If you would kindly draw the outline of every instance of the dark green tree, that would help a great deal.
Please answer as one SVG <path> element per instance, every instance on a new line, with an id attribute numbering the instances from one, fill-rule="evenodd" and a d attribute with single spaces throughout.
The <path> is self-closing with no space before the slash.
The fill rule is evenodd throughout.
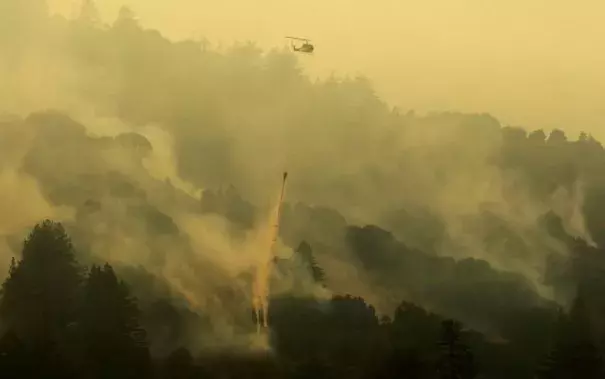
<path id="1" fill-rule="evenodd" d="M 31 357 L 29 356 L 25 346 L 18 337 L 12 330 L 8 330 L 0 338 L 0 370 L 3 379 L 17 379 L 31 377 L 36 373 L 32 371 Z"/>
<path id="2" fill-rule="evenodd" d="M 2 285 L 2 298 L 0 302 L 0 318 L 5 328 L 11 331 L 20 342 L 35 356 L 39 363 L 36 367 L 43 372 L 45 377 L 50 377 L 64 368 L 59 368 L 68 353 L 72 334 L 71 330 L 76 320 L 76 306 L 81 280 L 80 269 L 76 261 L 71 240 L 60 223 L 46 220 L 36 226 L 25 240 L 20 261 L 12 261 L 8 277 Z"/>
<path id="3" fill-rule="evenodd" d="M 591 379 L 602 378 L 605 373 L 602 356 L 593 338 L 592 325 L 588 312 L 587 303 L 581 285 L 568 315 L 561 312 L 559 317 L 557 334 L 552 351 L 538 370 L 537 375 L 540 379 L 556 379 L 579 378 Z"/>
<path id="4" fill-rule="evenodd" d="M 146 334 L 139 322 L 139 311 L 136 301 L 131 295 L 126 284 L 118 279 L 112 267 L 107 264 L 103 267 L 92 266 L 87 280 L 85 284 L 80 313 L 81 314 L 79 328 L 84 354 L 85 370 L 95 378 L 141 378 L 147 376 L 150 365 Z"/>
<path id="5" fill-rule="evenodd" d="M 303 262 L 308 268 L 315 282 L 320 284 L 325 285 L 326 276 L 324 271 L 318 264 L 311 247 L 306 241 L 302 241 L 296 250 L 296 252 L 301 258 Z"/>
<path id="6" fill-rule="evenodd" d="M 471 379 L 475 377 L 476 373 L 473 355 L 463 339 L 462 325 L 458 322 L 450 319 L 442 322 L 441 337 L 439 343 L 441 350 L 441 354 L 438 366 L 438 377 L 441 379 Z"/>
<path id="7" fill-rule="evenodd" d="M 191 379 L 199 377 L 199 369 L 194 364 L 193 358 L 188 349 L 180 348 L 172 352 L 165 360 L 162 367 L 161 378 L 166 379 Z"/>

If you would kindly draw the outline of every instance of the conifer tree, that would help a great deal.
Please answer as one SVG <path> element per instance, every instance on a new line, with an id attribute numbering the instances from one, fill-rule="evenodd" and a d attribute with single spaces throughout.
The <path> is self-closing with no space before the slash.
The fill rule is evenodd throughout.
<path id="1" fill-rule="evenodd" d="M 17 379 L 31 377 L 34 373 L 31 369 L 31 360 L 27 353 L 26 349 L 22 342 L 12 330 L 8 330 L 0 338 L 0 371 L 2 379 Z"/>
<path id="2" fill-rule="evenodd" d="M 46 378 L 66 376 L 69 369 L 67 364 L 71 343 L 71 328 L 76 321 L 76 304 L 81 282 L 80 269 L 76 261 L 71 241 L 61 224 L 50 220 L 46 220 L 35 226 L 24 242 L 22 253 L 22 259 L 18 261 L 12 260 L 8 276 L 2 286 L 2 298 L 0 302 L 0 319 L 3 325 L 30 354 L 30 359 L 37 361 L 35 376 L 43 373 Z"/>
<path id="3" fill-rule="evenodd" d="M 179 348 L 171 353 L 166 359 L 162 368 L 162 373 L 161 375 L 162 379 L 192 379 L 198 377 L 197 372 L 198 371 L 194 365 L 193 358 L 190 352 L 184 348 Z"/>
<path id="4" fill-rule="evenodd" d="M 13 331 L 25 344 L 34 345 L 57 342 L 76 318 L 75 309 L 81 277 L 80 270 L 76 261 L 72 244 L 62 225 L 46 219 L 40 224 L 36 225 L 24 242 L 21 261 L 17 261 L 13 258 L 9 271 L 9 275 L 2 286 L 2 299 L 0 303 L 0 317 L 5 326 Z"/>
<path id="5" fill-rule="evenodd" d="M 306 241 L 302 241 L 296 250 L 303 262 L 308 268 L 315 282 L 324 285 L 326 277 L 324 270 L 319 266 L 313 254 L 312 248 Z"/>
<path id="6" fill-rule="evenodd" d="M 540 379 L 576 378 L 591 379 L 602 378 L 605 373 L 602 357 L 592 335 L 592 324 L 588 314 L 588 310 L 584 293 L 584 285 L 580 285 L 575 299 L 568 315 L 560 313 L 557 328 L 557 334 L 552 351 L 538 370 L 537 375 Z"/>
<path id="7" fill-rule="evenodd" d="M 99 13 L 94 0 L 83 0 L 80 11 L 79 20 L 95 25 L 100 22 L 100 18 Z"/>
<path id="8" fill-rule="evenodd" d="M 135 299 L 130 296 L 130 292 L 124 282 L 119 281 L 111 265 L 106 264 L 102 268 L 93 264 L 91 268 L 84 289 L 79 328 L 82 342 L 85 347 L 84 351 L 87 371 L 97 378 L 138 378 L 145 377 L 149 368 L 149 355 L 145 332 L 139 322 L 139 310 Z"/>
<path id="9" fill-rule="evenodd" d="M 439 379 L 470 379 L 475 378 L 476 374 L 472 352 L 462 339 L 462 327 L 459 322 L 452 320 L 444 320 L 442 324 L 441 338 L 439 344 L 441 351 L 441 356 L 439 361 L 438 372 Z"/>

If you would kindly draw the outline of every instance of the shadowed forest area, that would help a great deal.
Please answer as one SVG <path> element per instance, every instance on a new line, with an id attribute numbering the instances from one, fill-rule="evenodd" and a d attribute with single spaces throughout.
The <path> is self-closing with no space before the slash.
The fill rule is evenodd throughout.
<path id="1" fill-rule="evenodd" d="M 312 79 L 305 75 L 296 57 L 286 50 L 263 51 L 248 43 L 220 50 L 195 41 L 168 41 L 158 31 L 144 29 L 127 7 L 108 25 L 97 18 L 93 2 L 85 0 L 80 16 L 74 20 L 49 15 L 42 0 L 0 0 L 0 172 L 0 266 L 5 274 L 0 301 L 0 377 L 5 378 L 421 378 L 450 379 L 491 378 L 605 378 L 605 272 L 605 152 L 601 143 L 586 133 L 571 141 L 562 130 L 544 131 L 504 125 L 488 114 L 435 113 L 422 116 L 392 108 L 379 98 L 365 78 Z M 263 262 L 268 221 L 285 169 L 291 178 L 281 216 L 270 287 L 269 328 L 258 335 L 250 290 L 255 267 Z"/>

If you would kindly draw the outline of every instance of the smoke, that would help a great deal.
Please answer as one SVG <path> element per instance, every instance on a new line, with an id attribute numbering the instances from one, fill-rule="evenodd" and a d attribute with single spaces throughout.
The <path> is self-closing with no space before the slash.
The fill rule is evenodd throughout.
<path id="1" fill-rule="evenodd" d="M 20 170 L 20 164 L 31 145 L 33 137 L 33 131 L 21 124 L 21 120 L 17 117 L 6 117 L 0 120 L 0 271 L 2 278 L 8 271 L 8 266 L 11 257 L 15 254 L 7 240 L 14 234 L 24 235 L 31 226 L 45 218 L 56 218 L 68 220 L 73 218 L 73 210 L 68 207 L 55 206 L 47 201 L 41 192 L 36 178 Z"/>
<path id="2" fill-rule="evenodd" d="M 6 239 L 15 234 L 25 235 L 26 231 L 33 225 L 43 219 L 50 218 L 67 219 L 71 218 L 70 209 L 57 208 L 48 203 L 41 194 L 36 181 L 29 176 L 18 173 L 14 168 L 5 168 L 0 171 L 0 216 L 0 251 L 0 275 L 3 279 L 7 273 L 11 257 L 16 255 Z"/>
<path id="3" fill-rule="evenodd" d="M 498 269 L 520 273 L 536 285 L 543 296 L 550 296 L 541 283 L 547 256 L 554 251 L 565 255 L 565 249 L 537 227 L 540 217 L 551 209 L 561 217 L 569 233 L 589 239 L 582 216 L 583 190 L 579 180 L 573 189 L 559 188 L 551 198 L 535 198 L 529 182 L 514 170 L 506 170 L 493 163 L 504 146 L 500 123 L 487 115 L 401 115 L 379 99 L 366 79 L 332 78 L 314 83 L 300 68 L 296 59 L 282 51 L 259 52 L 253 45 L 238 45 L 225 52 L 205 51 L 194 41 L 170 42 L 154 31 L 140 29 L 136 22 L 96 27 L 59 17 L 47 18 L 40 13 L 20 15 L 25 21 L 17 32 L 21 45 L 12 44 L 7 29 L 0 30 L 0 111 L 21 115 L 0 124 L 0 270 L 14 254 L 7 239 L 46 217 L 64 221 L 83 257 L 127 267 L 141 267 L 167 283 L 174 295 L 210 321 L 210 333 L 196 336 L 195 348 L 266 346 L 267 340 L 254 337 L 250 304 L 260 297 L 265 322 L 269 291 L 279 294 L 298 292 L 324 299 L 333 291 L 359 294 L 385 312 L 401 299 L 371 283 L 366 272 L 342 244 L 345 223 L 382 225 L 412 244 L 410 225 L 388 221 L 392 211 L 405 210 L 414 215 L 429 212 L 445 226 L 444 237 L 435 238 L 435 255 L 482 258 Z M 288 202 L 310 204 L 322 220 L 301 220 L 304 211 L 289 212 L 303 226 L 272 248 L 280 203 L 275 203 L 276 178 L 285 166 L 293 173 L 288 189 Z M 258 209 L 248 229 L 234 221 L 237 215 L 202 212 L 203 190 L 214 190 L 231 184 Z M 290 265 L 288 270 L 268 270 L 269 253 L 292 260 L 292 247 L 309 236 L 320 265 L 328 272 L 330 292 L 319 290 L 302 266 Z M 485 243 L 495 228 L 522 240 L 524 250 L 500 241 Z M 321 213 L 322 207 L 337 210 L 342 219 Z M 61 112 L 39 112 L 55 108 Z"/>

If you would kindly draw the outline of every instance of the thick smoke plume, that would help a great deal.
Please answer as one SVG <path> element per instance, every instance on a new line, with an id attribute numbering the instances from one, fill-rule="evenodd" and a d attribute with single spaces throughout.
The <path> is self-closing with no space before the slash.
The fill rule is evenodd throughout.
<path id="1" fill-rule="evenodd" d="M 64 221 L 82 257 L 90 262 L 107 261 L 119 267 L 145 306 L 154 296 L 166 296 L 200 315 L 200 323 L 188 344 L 194 348 L 248 347 L 253 335 L 252 299 L 270 283 L 284 293 L 294 293 L 294 279 L 303 282 L 304 296 L 323 296 L 305 266 L 292 264 L 289 269 L 266 277 L 253 294 L 254 269 L 265 260 L 271 235 L 275 180 L 285 166 L 292 173 L 277 250 L 290 259 L 303 239 L 311 243 L 318 262 L 327 273 L 330 292 L 362 295 L 385 313 L 404 297 L 431 303 L 423 289 L 430 279 L 418 277 L 413 286 L 401 283 L 399 274 L 370 270 L 345 242 L 349 225 L 374 224 L 391 231 L 401 242 L 432 257 L 478 258 L 499 270 L 517 274 L 542 296 L 553 297 L 543 280 L 549 254 L 567 254 L 566 247 L 540 228 L 541 218 L 550 211 L 559 216 L 569 234 L 590 240 L 581 212 L 584 200 L 582 178 L 574 178 L 572 187 L 560 187 L 546 197 L 538 196 L 527 176 L 496 163 L 506 144 L 502 124 L 488 115 L 437 114 L 421 116 L 402 114 L 379 99 L 365 78 L 335 78 L 313 82 L 299 67 L 296 58 L 286 51 L 262 51 L 250 44 L 236 45 L 224 52 L 204 49 L 195 41 L 168 41 L 157 31 L 143 29 L 132 12 L 124 8 L 117 19 L 106 24 L 82 16 L 74 20 L 48 14 L 42 1 L 4 0 L 0 14 L 0 113 L 0 192 L 0 270 L 19 252 L 18 241 L 29 227 L 44 217 Z M 149 276 L 167 285 L 161 290 L 151 286 Z M 495 229 L 509 237 L 490 239 Z M 384 277 L 397 290 L 385 290 Z M 399 265 L 406 257 L 394 256 Z"/>

